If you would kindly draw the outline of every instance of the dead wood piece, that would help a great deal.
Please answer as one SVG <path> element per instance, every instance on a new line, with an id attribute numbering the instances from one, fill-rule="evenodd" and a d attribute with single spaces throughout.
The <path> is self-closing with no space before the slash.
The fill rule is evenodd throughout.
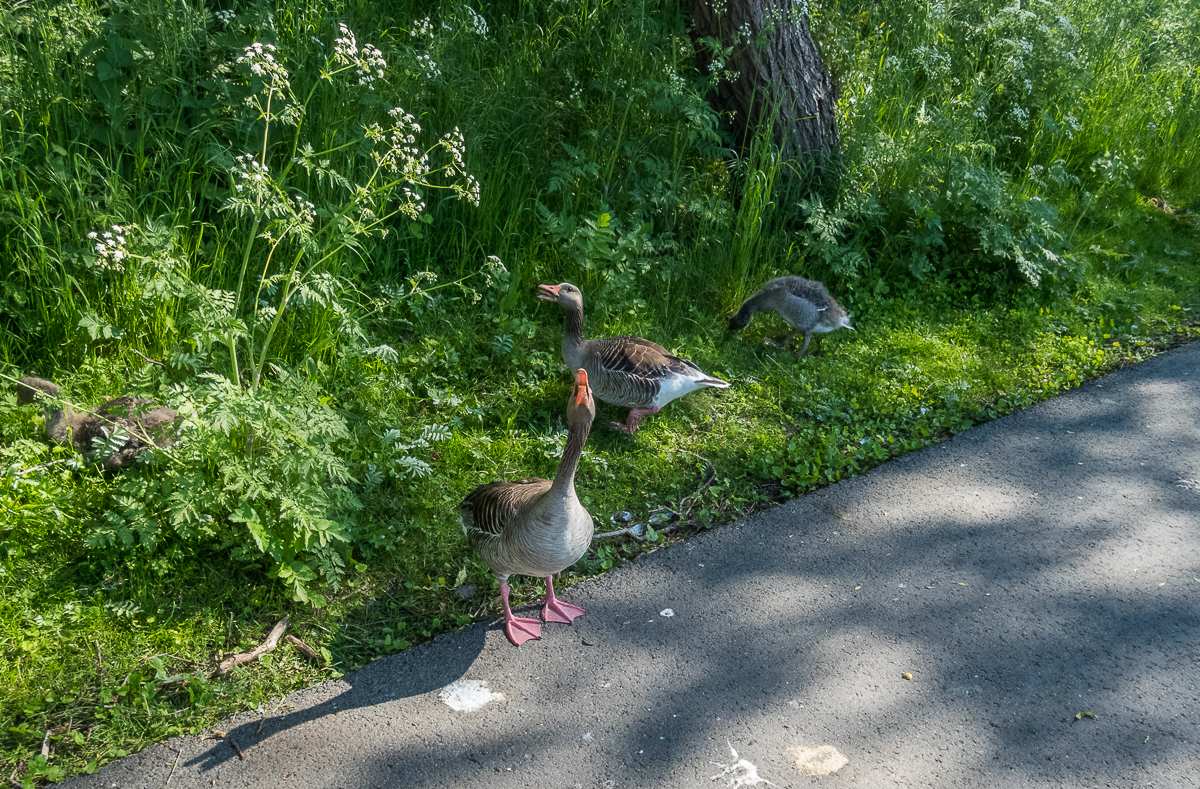
<path id="1" fill-rule="evenodd" d="M 167 780 L 164 785 L 164 786 L 168 785 L 173 777 L 175 771 L 179 760 L 180 760 L 182 752 L 182 748 L 176 750 L 176 754 L 175 759 L 172 764 L 172 768 Z"/>
<path id="2" fill-rule="evenodd" d="M 238 755 L 240 760 L 245 760 L 245 756 L 242 750 L 238 744 L 235 738 L 228 736 L 227 738 L 234 749 Z"/>
<path id="3" fill-rule="evenodd" d="M 264 642 L 251 651 L 231 656 L 222 661 L 211 677 L 218 677 L 227 674 L 236 666 L 256 660 L 262 655 L 275 649 L 290 621 L 286 615 L 270 632 Z"/>
<path id="4" fill-rule="evenodd" d="M 294 635 L 288 634 L 284 639 L 291 644 L 307 658 L 320 665 L 323 661 L 322 656 L 318 652 Z"/>

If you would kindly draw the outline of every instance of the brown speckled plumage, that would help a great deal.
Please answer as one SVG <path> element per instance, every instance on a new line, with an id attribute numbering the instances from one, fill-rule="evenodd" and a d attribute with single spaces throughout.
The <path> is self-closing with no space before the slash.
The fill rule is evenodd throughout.
<path id="1" fill-rule="evenodd" d="M 567 408 L 568 436 L 555 479 L 528 478 L 512 481 L 496 481 L 476 487 L 460 505 L 460 519 L 465 535 L 491 569 L 500 583 L 508 635 L 518 644 L 541 635 L 536 621 L 514 618 L 509 608 L 507 578 L 513 574 L 546 577 L 548 590 L 543 615 L 546 621 L 569 622 L 583 610 L 558 602 L 553 593 L 552 576 L 575 563 L 588 548 L 593 534 L 592 518 L 576 496 L 574 478 L 596 410 L 585 371 L 579 370 Z"/>
<path id="2" fill-rule="evenodd" d="M 730 383 L 705 374 L 696 364 L 672 354 L 658 344 L 640 337 L 626 335 L 590 340 L 583 338 L 583 297 L 579 288 L 569 283 L 554 285 L 541 285 L 540 299 L 559 302 L 565 312 L 565 327 L 561 350 L 564 361 L 570 369 L 584 368 L 597 398 L 611 404 L 632 409 L 625 424 L 613 422 L 614 427 L 631 433 L 636 431 L 638 422 L 642 416 L 655 413 L 672 400 L 703 387 L 726 388 Z"/>
<path id="3" fill-rule="evenodd" d="M 155 407 L 149 399 L 123 396 L 106 402 L 93 412 L 76 413 L 70 406 L 56 401 L 62 388 L 48 380 L 30 376 L 21 379 L 18 388 L 17 404 L 24 405 L 44 400 L 47 436 L 58 444 L 73 444 L 76 449 L 108 470 L 117 470 L 133 465 L 139 455 L 151 446 L 167 447 L 174 443 L 177 411 L 162 406 Z M 121 435 L 125 439 L 115 446 L 110 444 L 109 436 Z"/>

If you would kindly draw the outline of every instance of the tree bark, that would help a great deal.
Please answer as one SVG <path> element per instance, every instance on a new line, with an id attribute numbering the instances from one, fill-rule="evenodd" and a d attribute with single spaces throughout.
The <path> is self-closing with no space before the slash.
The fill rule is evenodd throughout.
<path id="1" fill-rule="evenodd" d="M 818 168 L 824 168 L 838 157 L 839 143 L 835 114 L 837 91 L 815 45 L 809 24 L 807 0 L 691 0 L 698 65 L 703 73 L 726 72 L 708 98 L 718 112 L 730 114 L 736 145 L 745 152 L 761 122 L 770 122 L 774 140 L 785 158 L 812 156 Z M 714 53 L 713 42 L 704 39 L 719 41 L 720 51 Z"/>

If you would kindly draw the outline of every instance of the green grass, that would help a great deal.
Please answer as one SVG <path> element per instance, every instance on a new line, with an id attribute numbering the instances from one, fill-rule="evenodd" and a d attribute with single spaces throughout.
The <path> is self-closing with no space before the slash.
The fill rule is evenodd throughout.
<path id="1" fill-rule="evenodd" d="M 635 439 L 596 427 L 580 467 L 578 491 L 602 528 L 617 510 L 643 521 L 702 488 L 667 539 L 676 540 L 849 476 L 1197 336 L 1200 170 L 1196 145 L 1198 76 L 1191 59 L 1200 13 L 1187 3 L 1040 6 L 819 3 L 814 28 L 839 81 L 845 171 L 820 194 L 802 194 L 762 141 L 742 159 L 727 151 L 675 3 L 441 3 L 424 28 L 425 4 L 280 2 L 224 21 L 200 6 L 37 2 L 0 13 L 0 259 L 12 262 L 0 286 L 0 374 L 54 376 L 79 404 L 137 390 L 189 413 L 184 439 L 145 468 L 108 478 L 43 439 L 41 417 L 0 386 L 0 770 L 30 784 L 74 773 L 242 709 L 271 709 L 283 694 L 497 612 L 494 580 L 460 533 L 456 505 L 477 483 L 554 472 L 564 439 L 562 416 L 569 378 L 560 361 L 561 309 L 534 298 L 536 283 L 571 280 L 585 290 L 587 335 L 642 334 L 734 383 L 729 390 L 691 394 L 644 421 Z M 785 328 L 776 316 L 760 316 L 741 334 L 725 331 L 726 316 L 766 277 L 797 272 L 826 282 L 858 329 L 817 338 L 804 360 L 762 344 Z M 255 646 L 282 615 L 329 663 L 316 668 L 287 646 L 224 679 L 209 678 L 221 656 Z M 360 85 L 357 65 L 333 57 L 340 22 L 380 49 L 389 66 L 372 87 Z M 647 546 L 600 541 L 567 575 L 601 574 Z M 363 126 L 396 124 L 392 106 L 429 160 L 410 157 L 394 139 L 365 140 Z M 235 62 L 253 41 L 272 43 L 287 76 Z M 536 580 L 517 578 L 513 593 L 524 602 L 540 594 Z M 456 126 L 465 138 L 464 166 L 447 169 L 457 149 Z M 242 159 L 249 152 L 268 167 L 262 182 Z M 389 154 L 410 181 L 390 180 Z M 601 424 L 625 414 L 601 403 Z"/>

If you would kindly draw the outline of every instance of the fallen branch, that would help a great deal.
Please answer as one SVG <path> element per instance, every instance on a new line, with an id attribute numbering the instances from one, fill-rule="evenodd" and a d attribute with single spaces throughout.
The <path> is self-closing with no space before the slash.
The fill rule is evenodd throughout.
<path id="1" fill-rule="evenodd" d="M 230 672 L 236 666 L 257 660 L 262 655 L 275 649 L 290 621 L 286 615 L 270 632 L 264 642 L 251 651 L 231 656 L 222 661 L 212 676 L 213 678 L 222 676 Z"/>
<path id="2" fill-rule="evenodd" d="M 288 634 L 284 639 L 291 644 L 307 658 L 319 665 L 323 662 L 322 656 L 318 652 L 294 635 Z"/>
<path id="3" fill-rule="evenodd" d="M 144 354 L 136 349 L 132 348 L 130 350 L 137 355 L 147 362 L 151 364 L 161 366 L 165 366 L 163 362 L 152 359 L 148 357 Z"/>
<path id="4" fill-rule="evenodd" d="M 172 764 L 172 769 L 164 785 L 165 786 L 169 784 L 173 776 L 182 753 L 182 748 L 176 750 L 176 756 L 174 761 Z"/>
<path id="5" fill-rule="evenodd" d="M 44 463 L 33 467 L 16 472 L 14 476 L 22 476 L 36 472 L 41 471 L 56 465 L 77 462 L 75 458 L 62 458 Z"/>

